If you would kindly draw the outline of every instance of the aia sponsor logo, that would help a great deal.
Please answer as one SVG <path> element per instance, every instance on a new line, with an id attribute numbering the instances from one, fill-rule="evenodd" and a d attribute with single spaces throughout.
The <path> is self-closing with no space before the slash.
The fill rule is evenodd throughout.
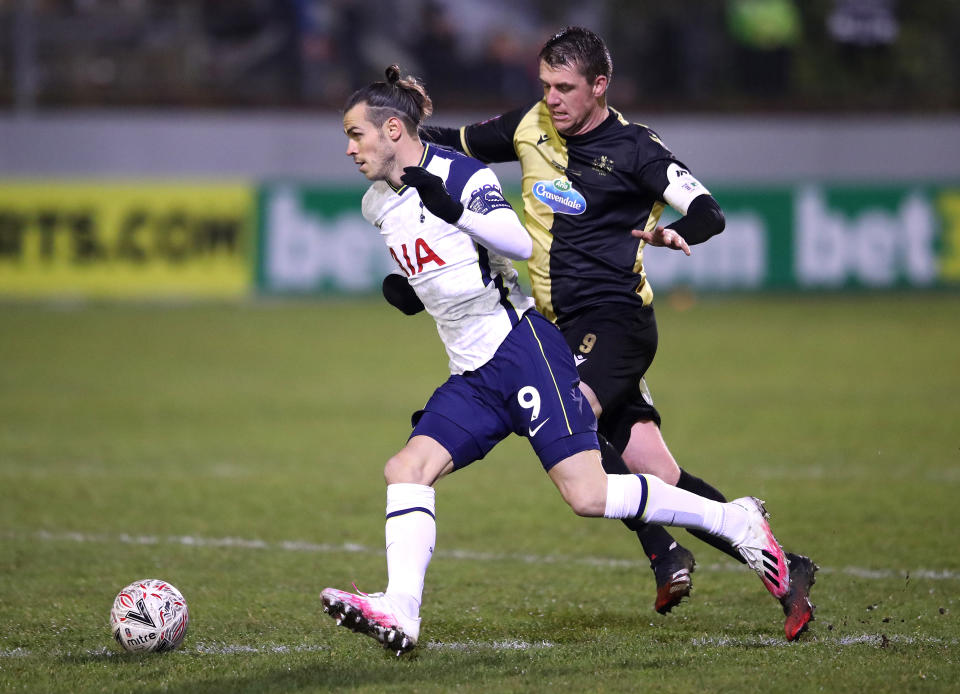
<path id="1" fill-rule="evenodd" d="M 432 250 L 425 240 L 417 237 L 413 245 L 414 249 L 408 249 L 407 244 L 401 244 L 399 248 L 389 247 L 390 254 L 407 277 L 421 273 L 427 263 L 434 263 L 439 267 L 446 264 L 444 260 Z"/>

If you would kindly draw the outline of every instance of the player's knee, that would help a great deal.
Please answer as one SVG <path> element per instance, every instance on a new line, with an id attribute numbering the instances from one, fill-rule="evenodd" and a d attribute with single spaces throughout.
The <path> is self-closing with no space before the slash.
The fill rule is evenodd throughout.
<path id="1" fill-rule="evenodd" d="M 384 477 L 387 484 L 409 483 L 418 484 L 430 484 L 431 480 L 426 480 L 425 467 L 425 461 L 420 460 L 405 450 L 399 452 L 390 458 L 385 465 L 384 472 Z"/>
<path id="2" fill-rule="evenodd" d="M 607 485 L 607 476 L 603 471 L 597 449 L 581 452 L 561 461 L 550 469 L 549 475 L 563 498 L 575 513 L 580 516 L 595 517 L 604 515 Z"/>
<path id="3" fill-rule="evenodd" d="M 594 517 L 603 515 L 604 505 L 605 499 L 599 498 L 599 496 L 586 488 L 579 486 L 562 490 L 562 496 L 576 515 L 584 517 Z"/>

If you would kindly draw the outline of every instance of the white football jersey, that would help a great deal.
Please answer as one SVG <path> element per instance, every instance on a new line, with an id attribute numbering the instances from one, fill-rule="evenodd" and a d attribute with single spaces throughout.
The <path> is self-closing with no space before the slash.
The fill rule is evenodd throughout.
<path id="1" fill-rule="evenodd" d="M 392 257 L 434 320 L 449 357 L 450 372 L 456 374 L 477 369 L 489 360 L 521 316 L 533 306 L 533 300 L 524 294 L 517 281 L 517 273 L 510 260 L 478 244 L 466 232 L 432 215 L 423 205 L 416 189 L 406 186 L 396 189 L 384 181 L 377 181 L 364 195 L 362 206 L 364 218 L 378 227 Z M 443 179 L 449 194 L 474 213 L 487 214 L 510 207 L 503 198 L 497 176 L 481 162 L 452 151 L 427 144 L 420 166 Z"/>

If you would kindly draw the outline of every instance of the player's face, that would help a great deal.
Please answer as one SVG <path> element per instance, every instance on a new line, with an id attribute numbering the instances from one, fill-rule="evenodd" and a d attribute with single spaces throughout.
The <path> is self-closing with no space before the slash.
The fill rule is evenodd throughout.
<path id="1" fill-rule="evenodd" d="M 539 78 L 543 88 L 544 100 L 548 108 L 552 121 L 558 132 L 565 135 L 574 135 L 586 132 L 597 126 L 607 116 L 604 98 L 608 79 L 604 76 L 598 76 L 591 85 L 577 67 L 564 65 L 553 67 L 541 60 L 539 71 Z"/>
<path id="2" fill-rule="evenodd" d="M 346 154 L 352 158 L 362 174 L 370 181 L 386 180 L 394 167 L 395 155 L 388 139 L 384 133 L 383 128 L 379 128 L 368 119 L 366 103 L 361 102 L 345 113 L 343 120 L 344 131 L 348 138 Z"/>

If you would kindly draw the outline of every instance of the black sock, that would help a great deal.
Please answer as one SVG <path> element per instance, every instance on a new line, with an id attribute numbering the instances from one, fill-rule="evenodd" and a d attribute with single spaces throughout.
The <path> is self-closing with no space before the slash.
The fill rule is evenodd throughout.
<path id="1" fill-rule="evenodd" d="M 602 467 L 607 474 L 632 474 L 627 466 L 620 453 L 606 438 L 599 434 L 597 436 L 600 450 Z"/>
<path id="2" fill-rule="evenodd" d="M 625 526 L 636 533 L 646 555 L 652 562 L 657 558 L 666 554 L 675 542 L 672 536 L 661 526 L 648 524 L 638 518 L 622 519 Z M 602 467 L 607 474 L 632 474 L 616 448 L 602 436 L 598 434 L 598 439 L 600 446 Z"/>
<path id="3" fill-rule="evenodd" d="M 726 497 L 717 489 L 703 480 L 681 469 L 680 477 L 677 483 L 677 487 L 709 499 L 723 503 L 726 502 Z M 689 533 L 695 537 L 732 557 L 742 563 L 746 562 L 740 554 L 730 543 L 723 539 L 700 530 L 688 529 Z"/>
<path id="4" fill-rule="evenodd" d="M 703 497 L 723 503 L 727 501 L 726 497 L 718 490 L 714 487 L 700 478 L 692 475 L 680 468 L 680 476 L 676 486 L 681 489 L 688 491 Z"/>
<path id="5" fill-rule="evenodd" d="M 672 546 L 677 544 L 674 539 L 663 526 L 634 521 L 640 527 L 634 527 L 624 519 L 624 522 L 628 528 L 635 531 L 645 553 L 650 560 L 652 565 L 658 558 L 665 556 Z"/>

